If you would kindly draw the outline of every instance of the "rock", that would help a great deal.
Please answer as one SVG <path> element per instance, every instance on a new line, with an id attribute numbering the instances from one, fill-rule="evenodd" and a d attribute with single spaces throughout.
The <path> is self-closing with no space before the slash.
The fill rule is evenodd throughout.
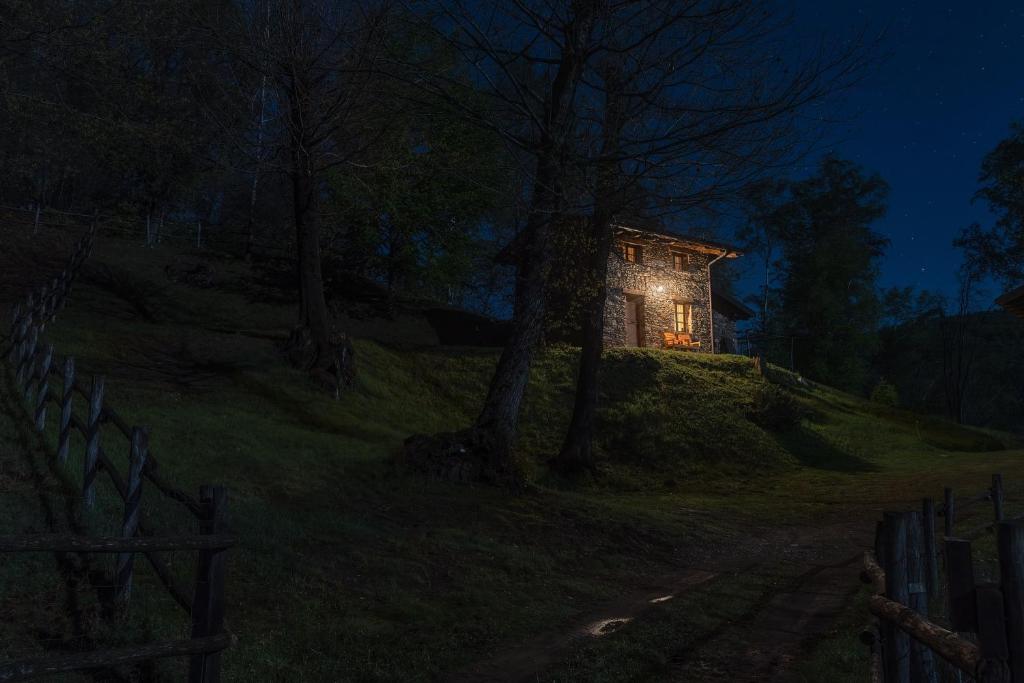
<path id="1" fill-rule="evenodd" d="M 215 287 L 218 281 L 214 270 L 208 263 L 201 262 L 190 265 L 182 264 L 173 264 L 165 267 L 165 276 L 173 282 L 189 285 L 205 289 Z"/>
<path id="2" fill-rule="evenodd" d="M 490 440 L 481 430 L 468 429 L 458 432 L 452 432 L 429 435 L 416 434 L 405 439 L 403 452 L 399 459 L 410 469 L 437 480 L 464 483 L 479 482 L 519 489 L 524 486 L 520 473 L 498 465 L 493 455 Z"/>

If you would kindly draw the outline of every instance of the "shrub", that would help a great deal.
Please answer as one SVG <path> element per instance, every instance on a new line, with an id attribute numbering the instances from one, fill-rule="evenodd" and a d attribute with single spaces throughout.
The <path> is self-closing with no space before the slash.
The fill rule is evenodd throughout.
<path id="1" fill-rule="evenodd" d="M 895 386 L 882 378 L 875 386 L 870 395 L 870 400 L 874 403 L 890 407 L 897 407 L 899 403 L 899 399 L 897 390 Z"/>
<path id="2" fill-rule="evenodd" d="M 786 431 L 798 427 L 805 414 L 805 410 L 795 396 L 785 389 L 769 382 L 764 382 L 758 386 L 754 393 L 752 410 L 749 416 L 751 420 L 763 428 L 772 431 Z"/>

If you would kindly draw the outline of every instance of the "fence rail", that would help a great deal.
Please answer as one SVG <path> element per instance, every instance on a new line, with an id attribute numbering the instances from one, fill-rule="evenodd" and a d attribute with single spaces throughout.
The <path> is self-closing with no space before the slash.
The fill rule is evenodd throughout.
<path id="1" fill-rule="evenodd" d="M 876 531 L 875 551 L 866 553 L 862 580 L 874 586 L 867 609 L 879 622 L 866 630 L 862 640 L 872 647 L 872 671 L 879 671 L 885 683 L 938 683 L 941 671 L 932 655 L 936 655 L 953 667 L 957 681 L 966 675 L 981 683 L 1024 683 L 1024 527 L 1019 518 L 1006 519 L 1004 512 L 1006 497 L 1001 474 L 994 474 L 989 489 L 958 501 L 951 488 L 945 488 L 943 505 L 937 507 L 931 499 L 923 499 L 921 512 L 886 512 Z M 971 541 L 994 529 L 997 533 L 999 583 L 979 583 L 976 578 Z M 992 503 L 992 521 L 976 527 L 960 538 L 954 535 L 957 512 L 985 500 Z M 929 602 L 943 596 L 949 629 L 929 617 Z M 940 513 L 945 520 L 941 544 L 936 544 L 935 519 Z M 943 559 L 945 584 L 939 581 L 939 556 Z"/>
<path id="2" fill-rule="evenodd" d="M 96 479 L 103 472 L 124 505 L 119 536 L 39 534 L 30 536 L 0 536 L 0 552 L 46 552 L 111 553 L 116 555 L 113 598 L 119 614 L 126 614 L 131 597 L 135 555 L 142 553 L 169 594 L 191 617 L 191 638 L 183 641 L 167 641 L 134 647 L 58 657 L 50 657 L 0 664 L 0 682 L 30 679 L 70 671 L 117 666 L 169 657 L 190 656 L 188 680 L 192 683 L 213 683 L 220 680 L 220 652 L 234 643 L 234 637 L 224 629 L 225 551 L 234 545 L 234 539 L 225 533 L 226 493 L 222 486 L 201 486 L 198 499 L 170 483 L 160 474 L 158 461 L 150 454 L 147 429 L 131 425 L 104 402 L 104 378 L 94 376 L 88 386 L 76 374 L 74 358 L 58 358 L 52 345 L 44 343 L 44 331 L 65 305 L 73 284 L 95 241 L 95 223 L 76 245 L 65 269 L 14 307 L 5 358 L 35 430 L 45 432 L 49 406 L 58 407 L 56 456 L 59 464 L 67 467 L 73 430 L 85 440 L 82 477 L 81 508 L 85 513 L 96 508 Z M 141 507 L 144 482 L 188 511 L 199 528 L 199 534 L 158 535 Z M 199 551 L 194 588 L 186 586 L 174 577 L 161 551 Z M 103 427 L 109 425 L 128 441 L 129 465 L 127 475 L 122 475 L 106 453 Z M 75 413 L 75 394 L 87 404 L 86 418 Z"/>

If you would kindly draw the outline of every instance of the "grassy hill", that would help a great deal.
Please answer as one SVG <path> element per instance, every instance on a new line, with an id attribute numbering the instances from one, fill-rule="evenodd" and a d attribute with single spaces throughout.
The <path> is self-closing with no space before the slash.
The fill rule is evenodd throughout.
<path id="1" fill-rule="evenodd" d="M 538 359 L 528 392 L 519 451 L 535 485 L 524 494 L 424 481 L 395 465 L 393 457 L 411 433 L 456 429 L 473 420 L 498 351 L 411 344 L 396 322 L 393 344 L 356 337 L 357 385 L 336 402 L 284 365 L 276 349 L 294 315 L 283 293 L 246 264 L 163 248 L 149 249 L 101 237 L 92 260 L 49 336 L 60 353 L 76 356 L 81 373 L 106 376 L 108 402 L 133 423 L 152 427 L 151 448 L 169 479 L 190 490 L 204 483 L 225 483 L 230 491 L 230 524 L 241 543 L 229 556 L 227 624 L 241 639 L 225 660 L 228 680 L 432 680 L 514 642 L 577 619 L 600 603 L 694 561 L 728 557 L 764 528 L 851 514 L 868 526 L 879 508 L 941 492 L 943 484 L 981 488 L 992 471 L 1003 471 L 1008 481 L 1024 478 L 1024 468 L 1010 438 L 877 406 L 819 385 L 801 385 L 777 370 L 774 376 L 807 414 L 795 430 L 767 430 L 751 418 L 763 381 L 746 358 L 644 350 L 609 351 L 603 383 L 598 476 L 572 487 L 549 475 L 543 461 L 557 449 L 571 404 L 575 349 L 547 349 Z M 650 680 L 663 671 L 666 652 L 687 648 L 718 628 L 712 620 L 690 620 L 685 633 L 665 627 L 643 635 L 643 647 L 626 647 L 640 630 L 624 629 L 601 643 L 600 672 L 579 663 L 554 668 L 557 680 Z M 17 241 L 4 258 L 0 295 L 8 302 L 28 264 L 49 264 L 64 244 L 55 236 L 51 245 Z M 773 588 L 771 582 L 731 574 L 719 580 L 738 587 L 722 614 L 741 613 Z M 180 620 L 167 619 L 155 601 L 139 617 L 140 635 L 181 635 Z M 165 269 L 203 260 L 216 280 L 207 288 L 171 281 Z M 666 604 L 663 625 L 684 623 L 696 603 Z M 149 513 L 169 530 L 182 518 L 156 507 Z M 142 568 L 138 593 L 160 590 Z M 192 559 L 175 565 L 187 576 Z"/>

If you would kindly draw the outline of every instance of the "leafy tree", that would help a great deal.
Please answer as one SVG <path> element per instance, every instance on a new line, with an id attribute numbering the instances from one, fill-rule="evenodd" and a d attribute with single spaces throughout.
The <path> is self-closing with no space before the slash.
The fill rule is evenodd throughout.
<path id="1" fill-rule="evenodd" d="M 331 173 L 329 207 L 339 219 L 338 251 L 347 270 L 384 282 L 391 297 L 400 292 L 454 303 L 463 301 L 474 284 L 474 270 L 485 266 L 480 259 L 495 252 L 489 226 L 508 193 L 507 160 L 498 137 L 430 101 L 396 114 L 390 128 L 377 139 L 361 165 Z M 385 103 L 402 96 L 399 84 L 392 84 L 397 92 L 381 100 Z"/>
<path id="2" fill-rule="evenodd" d="M 1017 122 L 1011 125 L 1011 134 L 984 157 L 979 176 L 980 186 L 974 198 L 984 201 L 996 216 L 995 224 L 987 229 L 976 223 L 965 229 L 956 241 L 956 245 L 964 249 L 967 257 L 966 267 L 973 273 L 993 276 L 1009 284 L 1024 281 L 1024 122 Z"/>
<path id="3" fill-rule="evenodd" d="M 96 207 L 137 209 L 145 213 L 167 209 L 193 192 L 204 164 L 202 151 L 212 148 L 215 133 L 202 125 L 200 106 L 185 75 L 189 64 L 203 56 L 188 13 L 188 3 L 177 0 L 159 0 L 149 3 L 64 2 L 15 0 L 0 9 L 0 53 L 2 60 L 0 120 L 8 134 L 0 136 L 6 200 L 85 210 Z"/>
<path id="4" fill-rule="evenodd" d="M 889 242 L 870 226 L 885 214 L 888 186 L 878 174 L 869 174 L 851 162 L 829 154 L 821 162 L 815 175 L 803 180 L 789 183 L 787 198 L 772 215 L 773 229 L 780 238 L 783 258 L 782 271 L 780 326 L 785 334 L 795 337 L 796 368 L 814 379 L 858 392 L 865 389 L 871 358 L 877 345 L 881 308 L 877 290 L 878 262 Z"/>

